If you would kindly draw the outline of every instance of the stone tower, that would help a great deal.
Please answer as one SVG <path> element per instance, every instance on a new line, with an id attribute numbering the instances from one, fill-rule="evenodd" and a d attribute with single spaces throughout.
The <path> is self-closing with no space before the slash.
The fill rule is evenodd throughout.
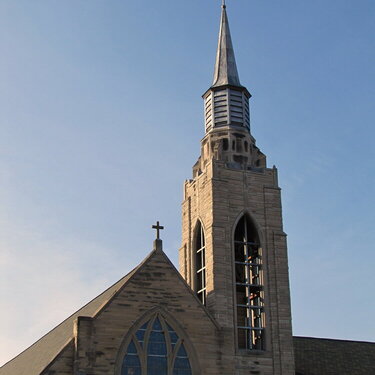
<path id="1" fill-rule="evenodd" d="M 221 357 L 225 373 L 234 374 L 293 375 L 294 369 L 286 236 L 283 231 L 281 199 L 276 167 L 268 168 L 265 155 L 260 151 L 250 131 L 249 91 L 240 84 L 225 6 L 223 4 L 213 84 L 203 95 L 204 103 L 205 135 L 201 142 L 201 154 L 193 169 L 193 179 L 185 182 L 182 209 L 182 245 L 179 258 L 181 274 L 221 326 Z"/>

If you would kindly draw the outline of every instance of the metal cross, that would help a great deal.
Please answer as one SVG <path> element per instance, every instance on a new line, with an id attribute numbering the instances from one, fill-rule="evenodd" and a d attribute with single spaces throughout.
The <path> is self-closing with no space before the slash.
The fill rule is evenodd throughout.
<path id="1" fill-rule="evenodd" d="M 156 229 L 157 233 L 157 239 L 160 239 L 160 230 L 163 230 L 164 228 L 164 226 L 160 226 L 160 224 L 158 220 L 155 226 L 154 224 L 152 227 L 154 229 Z"/>

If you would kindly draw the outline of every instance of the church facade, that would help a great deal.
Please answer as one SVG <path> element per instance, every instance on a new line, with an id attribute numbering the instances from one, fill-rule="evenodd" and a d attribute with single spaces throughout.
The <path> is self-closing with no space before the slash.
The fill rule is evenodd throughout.
<path id="1" fill-rule="evenodd" d="M 185 181 L 182 211 L 182 245 L 179 251 L 179 272 L 163 252 L 159 234 L 154 242 L 153 250 L 143 262 L 120 280 L 0 369 L 0 375 L 262 375 L 322 375 L 369 374 L 375 371 L 375 344 L 293 337 L 292 331 L 286 236 L 283 230 L 281 201 L 276 168 L 267 166 L 266 157 L 258 147 L 250 129 L 249 91 L 240 84 L 225 6 L 223 5 L 213 85 L 204 94 L 205 135 L 201 142 L 201 156 L 193 168 L 193 179 Z"/>

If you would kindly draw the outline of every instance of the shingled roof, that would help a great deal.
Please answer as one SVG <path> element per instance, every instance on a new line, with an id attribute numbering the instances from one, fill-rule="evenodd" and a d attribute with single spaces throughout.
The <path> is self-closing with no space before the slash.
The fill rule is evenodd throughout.
<path id="1" fill-rule="evenodd" d="M 341 340 L 317 338 L 305 337 L 293 337 L 295 357 L 296 375 L 369 375 L 375 373 L 375 343 L 354 341 Z"/>
<path id="2" fill-rule="evenodd" d="M 160 240 L 154 241 L 154 249 L 138 266 L 112 286 L 72 315 L 23 352 L 0 368 L 0 375 L 40 375 L 64 349 L 68 348 L 74 338 L 74 322 L 79 316 L 84 317 L 96 317 L 107 305 L 111 303 L 114 299 L 138 273 L 158 255 L 162 254 L 162 259 L 170 265 L 170 269 L 177 275 L 186 288 L 186 292 L 191 294 L 196 300 L 201 307 L 203 311 L 217 328 L 219 327 L 214 319 L 207 310 L 201 303 L 189 286 L 163 251 Z M 159 256 L 156 261 L 161 261 Z"/>
<path id="3" fill-rule="evenodd" d="M 87 304 L 61 323 L 24 351 L 0 368 L 0 375 L 39 375 L 56 356 L 62 350 L 69 344 L 73 338 L 73 329 L 75 319 L 79 316 L 84 316 L 93 317 L 106 303 L 107 304 L 154 252 L 152 252 L 142 263 L 105 291 Z"/>
<path id="4" fill-rule="evenodd" d="M 296 375 L 366 375 L 373 374 L 375 370 L 375 343 L 305 337 L 293 337 Z M 155 249 L 142 263 L 112 286 L 68 318 L 23 352 L 0 368 L 0 375 L 39 375 L 68 344 L 72 342 L 74 322 L 78 316 L 94 317 L 108 303 L 112 300 L 143 265 L 155 254 Z"/>

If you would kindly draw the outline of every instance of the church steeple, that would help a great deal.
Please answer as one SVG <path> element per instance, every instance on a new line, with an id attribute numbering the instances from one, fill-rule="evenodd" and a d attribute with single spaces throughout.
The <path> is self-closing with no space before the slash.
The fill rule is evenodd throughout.
<path id="1" fill-rule="evenodd" d="M 234 51 L 232 43 L 228 19 L 226 10 L 226 6 L 223 1 L 219 36 L 215 66 L 214 77 L 212 87 L 216 87 L 226 85 L 240 86 L 240 82 L 239 78 L 236 64 Z"/>
<path id="2" fill-rule="evenodd" d="M 211 158 L 222 161 L 232 168 L 243 169 L 266 167 L 266 158 L 256 145 L 256 142 L 250 131 L 250 113 L 249 100 L 252 96 L 246 88 L 240 84 L 231 37 L 225 3 L 223 3 L 222 7 L 220 28 L 213 84 L 203 95 L 204 103 L 205 136 L 201 142 L 202 146 L 201 157 L 193 169 L 193 176 L 201 173 Z"/>
<path id="3" fill-rule="evenodd" d="M 223 3 L 222 8 L 221 19 L 218 43 L 213 83 L 203 96 L 205 103 L 205 126 L 206 134 L 218 128 L 223 129 L 223 127 L 227 127 L 231 129 L 242 130 L 248 133 L 250 132 L 250 123 L 249 100 L 251 96 L 247 89 L 240 84 L 231 37 L 225 3 Z"/>
<path id="4" fill-rule="evenodd" d="M 233 367 L 229 371 L 222 370 L 217 373 L 232 374 L 294 375 L 293 348 L 291 326 L 286 243 L 282 225 L 281 201 L 276 168 L 267 168 L 266 157 L 259 149 L 250 131 L 249 93 L 239 80 L 231 38 L 225 4 L 223 4 L 214 76 L 214 81 L 204 95 L 205 135 L 201 141 L 201 154 L 193 169 L 193 178 L 185 181 L 184 191 L 182 233 L 182 245 L 179 258 L 181 274 L 221 327 L 223 340 L 223 363 Z"/>

